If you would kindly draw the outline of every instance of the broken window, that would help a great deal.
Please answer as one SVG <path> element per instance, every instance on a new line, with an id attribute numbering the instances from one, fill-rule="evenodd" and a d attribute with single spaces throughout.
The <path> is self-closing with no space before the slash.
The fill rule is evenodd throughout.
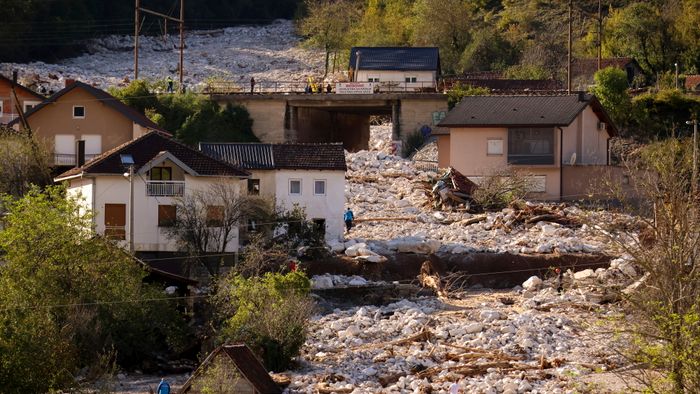
<path id="1" fill-rule="evenodd" d="M 259 195 L 260 193 L 260 180 L 258 179 L 248 179 L 247 184 L 247 188 L 249 196 L 250 195 Z"/>

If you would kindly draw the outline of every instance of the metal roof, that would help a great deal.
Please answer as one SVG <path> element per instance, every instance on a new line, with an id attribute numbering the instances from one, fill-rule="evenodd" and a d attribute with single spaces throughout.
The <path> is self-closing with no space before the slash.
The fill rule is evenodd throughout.
<path id="1" fill-rule="evenodd" d="M 343 146 L 339 143 L 295 144 L 236 143 L 200 143 L 200 149 L 203 153 L 241 168 L 261 170 L 286 169 L 333 170 L 346 170 L 346 165 Z"/>
<path id="2" fill-rule="evenodd" d="M 411 71 L 440 71 L 439 51 L 437 47 L 353 47 L 350 53 L 349 68 L 354 69 L 356 65 L 356 53 L 360 51 L 359 70 L 388 70 Z"/>

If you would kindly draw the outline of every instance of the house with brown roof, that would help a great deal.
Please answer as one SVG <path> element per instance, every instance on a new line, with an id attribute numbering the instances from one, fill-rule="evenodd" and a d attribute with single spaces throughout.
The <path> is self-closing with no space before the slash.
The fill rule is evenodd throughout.
<path id="1" fill-rule="evenodd" d="M 14 86 L 14 95 L 13 92 L 13 81 L 5 76 L 0 75 L 0 124 L 7 124 L 19 117 L 19 113 L 17 107 L 19 103 L 19 108 L 22 112 L 26 112 L 38 105 L 45 100 L 45 97 L 36 92 L 17 83 Z"/>
<path id="2" fill-rule="evenodd" d="M 308 218 L 325 230 L 326 240 L 340 240 L 343 235 L 343 216 L 345 200 L 345 180 L 346 164 L 344 150 L 341 143 L 322 144 L 275 144 L 253 143 L 200 143 L 200 150 L 208 155 L 250 172 L 251 176 L 247 181 L 247 194 L 268 196 L 275 199 L 278 206 L 290 209 L 296 204 L 305 209 Z"/>
<path id="3" fill-rule="evenodd" d="M 66 87 L 26 112 L 25 117 L 34 135 L 45 143 L 54 156 L 54 166 L 76 166 L 76 142 L 80 140 L 85 141 L 85 155 L 89 159 L 153 130 L 165 131 L 145 116 L 104 91 L 79 81 L 68 81 Z M 16 129 L 20 128 L 19 118 L 9 124 Z"/>
<path id="4" fill-rule="evenodd" d="M 609 140 L 617 134 L 617 129 L 595 96 L 580 93 L 571 95 L 525 96 L 467 96 L 440 122 L 439 126 L 449 128 L 447 132 L 438 133 L 438 159 L 440 167 L 452 167 L 478 183 L 480 179 L 505 169 L 516 169 L 530 177 L 531 198 L 548 200 L 579 199 L 587 196 L 590 181 L 609 169 Z"/>
<path id="5" fill-rule="evenodd" d="M 692 74 L 694 75 L 686 75 L 685 84 L 685 89 L 690 92 L 700 92 L 700 75 L 696 74 Z"/>
<path id="6" fill-rule="evenodd" d="M 275 383 L 262 364 L 245 344 L 237 344 L 235 345 L 223 345 L 212 351 L 192 375 L 185 383 L 178 393 L 185 394 L 226 393 L 249 394 L 277 394 L 282 392 L 281 388 Z"/>
<path id="7" fill-rule="evenodd" d="M 213 184 L 229 184 L 239 193 L 249 173 L 230 164 L 217 160 L 172 139 L 169 135 L 156 131 L 150 131 L 128 142 L 101 154 L 82 165 L 68 170 L 55 178 L 55 182 L 66 182 L 68 186 L 67 194 L 80 200 L 82 205 L 93 212 L 93 227 L 97 233 L 117 240 L 121 246 L 131 248 L 136 252 L 177 252 L 179 248 L 175 241 L 169 237 L 168 230 L 177 214 L 175 205 L 176 199 L 199 190 L 205 191 Z M 226 252 L 238 251 L 237 232 L 226 246 Z M 220 206 L 206 207 L 215 215 Z"/>
<path id="8" fill-rule="evenodd" d="M 577 90 L 587 90 L 589 86 L 595 84 L 594 75 L 598 70 L 598 62 L 597 58 L 583 58 L 572 60 L 572 86 Z M 644 78 L 643 70 L 635 59 L 628 57 L 616 57 L 614 58 L 607 58 L 601 59 L 601 63 L 600 70 L 609 67 L 614 67 L 623 70 L 626 75 L 629 87 L 640 87 L 634 85 Z"/>

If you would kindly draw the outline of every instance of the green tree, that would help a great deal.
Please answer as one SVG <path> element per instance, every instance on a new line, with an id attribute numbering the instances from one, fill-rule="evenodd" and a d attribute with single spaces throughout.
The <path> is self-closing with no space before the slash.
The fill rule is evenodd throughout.
<path id="1" fill-rule="evenodd" d="M 24 133 L 19 133 L 9 129 L 0 129 L 0 195 L 7 194 L 19 197 L 28 191 L 32 185 L 44 186 L 50 183 L 49 164 L 49 155 L 47 149 L 30 136 Z"/>
<path id="2" fill-rule="evenodd" d="M 687 130 L 685 122 L 700 115 L 700 100 L 696 97 L 684 94 L 678 90 L 663 90 L 656 93 L 644 93 L 633 98 L 632 103 L 633 124 L 637 131 L 637 136 L 651 139 L 681 136 L 683 130 Z"/>
<path id="3" fill-rule="evenodd" d="M 653 75 L 672 68 L 674 63 L 678 60 L 679 48 L 675 33 L 674 33 L 672 20 L 665 7 L 649 2 L 637 2 L 617 10 L 613 10 L 605 23 L 604 47 L 605 52 L 613 56 L 629 56 L 635 58 L 646 73 Z"/>
<path id="4" fill-rule="evenodd" d="M 44 193 L 35 187 L 20 199 L 5 198 L 4 203 L 8 211 L 4 230 L 0 231 L 0 286 L 3 290 L 0 296 L 0 385 L 6 393 L 41 392 L 71 386 L 72 378 L 81 367 L 95 365 L 100 355 L 115 349 L 119 364 L 140 367 L 140 363 L 152 357 L 155 350 L 167 351 L 170 345 L 176 348 L 184 327 L 171 301 L 146 302 L 150 299 L 164 299 L 162 291 L 142 283 L 146 271 L 115 245 L 103 238 L 91 236 L 91 214 L 82 209 L 78 201 L 65 198 L 65 190 L 60 187 L 48 187 Z"/>
<path id="5" fill-rule="evenodd" d="M 510 42 L 506 40 L 498 31 L 494 31 L 483 27 L 474 33 L 471 42 L 462 53 L 460 61 L 460 68 L 464 71 L 479 71 L 502 70 L 517 63 L 517 53 Z"/>
<path id="6" fill-rule="evenodd" d="M 628 84 L 626 72 L 616 67 L 608 67 L 595 73 L 594 77 L 596 84 L 591 90 L 601 103 L 613 120 L 619 127 L 627 124 L 627 120 L 630 115 L 631 103 L 631 99 L 628 93 Z"/>
<path id="7" fill-rule="evenodd" d="M 308 327 L 308 321 L 313 311 L 313 304 L 309 296 L 310 280 L 301 272 L 296 271 L 284 274 L 280 273 L 266 273 L 262 277 L 258 276 L 247 278 L 235 273 L 223 279 L 217 284 L 216 291 L 211 300 L 222 322 L 216 336 L 219 343 L 244 342 L 263 359 L 265 365 L 269 370 L 282 371 L 289 368 L 293 357 L 297 356 L 306 338 Z"/>
<path id="8" fill-rule="evenodd" d="M 328 74 L 329 68 L 329 61 L 331 53 L 337 54 L 339 50 L 349 48 L 349 33 L 351 28 L 359 19 L 359 10 L 355 1 L 349 0 L 305 0 L 304 3 L 308 13 L 306 17 L 300 21 L 300 32 L 308 38 L 306 43 L 312 47 L 324 50 L 325 54 L 325 68 L 324 77 Z"/>
<path id="9" fill-rule="evenodd" d="M 463 97 L 468 96 L 486 95 L 490 94 L 490 90 L 488 88 L 478 87 L 474 87 L 470 85 L 463 85 L 459 83 L 454 86 L 448 92 L 448 105 L 449 109 L 453 108 L 461 101 Z"/>

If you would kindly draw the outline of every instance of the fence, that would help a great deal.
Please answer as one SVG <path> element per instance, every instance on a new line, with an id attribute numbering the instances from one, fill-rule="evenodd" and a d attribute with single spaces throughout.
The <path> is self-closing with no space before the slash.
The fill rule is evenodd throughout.
<path id="1" fill-rule="evenodd" d="M 314 92 L 310 90 L 310 86 L 307 82 L 281 81 L 261 81 L 256 81 L 255 85 L 251 87 L 247 82 L 232 82 L 224 81 L 208 83 L 203 93 L 220 95 L 233 94 L 275 94 L 294 93 L 298 94 L 311 93 L 316 93 L 335 94 L 335 84 L 330 84 L 330 90 L 327 85 L 317 84 L 317 91 Z M 419 93 L 434 93 L 438 91 L 438 86 L 436 81 L 413 82 L 391 81 L 372 83 L 374 93 L 398 93 L 402 92 Z"/>
<path id="2" fill-rule="evenodd" d="M 423 160 L 413 160 L 416 169 L 427 172 L 435 172 L 435 173 L 439 172 L 439 168 L 438 163 L 437 161 Z"/>

